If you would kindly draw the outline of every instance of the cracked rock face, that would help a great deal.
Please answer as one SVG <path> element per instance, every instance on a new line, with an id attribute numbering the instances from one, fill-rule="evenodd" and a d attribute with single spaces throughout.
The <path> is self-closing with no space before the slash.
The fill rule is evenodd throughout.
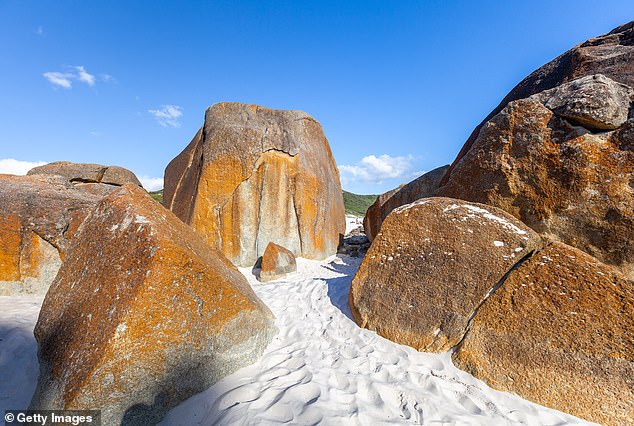
<path id="1" fill-rule="evenodd" d="M 502 286 L 485 301 L 474 317 L 469 331 L 453 356 L 454 365 L 467 371 L 497 389 L 515 393 L 524 398 L 598 423 L 617 425 L 631 424 L 634 408 L 634 284 L 612 268 L 581 251 L 561 243 L 554 243 L 535 254 L 510 273 Z"/>
<path id="2" fill-rule="evenodd" d="M 589 253 L 603 262 L 617 266 L 628 276 L 634 277 L 634 156 L 631 123 L 626 122 L 618 130 L 594 134 L 582 127 L 574 126 L 533 98 L 512 102 L 484 126 L 470 150 L 455 167 L 447 184 L 437 191 L 437 195 L 462 199 L 498 207 L 512 214 L 550 241 L 561 241 Z"/>
<path id="3" fill-rule="evenodd" d="M 257 359 L 277 331 L 271 312 L 256 296 L 242 274 L 218 252 L 212 249 L 189 227 L 151 198 L 139 187 L 126 185 L 101 200 L 81 226 L 67 257 L 44 300 L 34 332 L 38 343 L 41 372 L 30 409 L 102 409 L 102 424 L 155 424 L 173 406 L 210 386 L 222 378 Z"/>
<path id="4" fill-rule="evenodd" d="M 382 336 L 399 343 L 408 345 L 422 351 L 437 352 L 449 350 L 463 338 L 470 318 L 482 302 L 511 268 L 530 252 L 540 246 L 541 241 L 536 233 L 507 213 L 497 208 L 446 198 L 426 198 L 393 210 L 383 223 L 352 282 L 349 303 L 356 322 L 361 326 L 376 331 Z"/>
<path id="5" fill-rule="evenodd" d="M 432 196 L 438 187 L 441 180 L 449 166 L 447 165 L 435 169 L 429 172 L 424 174 L 413 181 L 380 195 L 377 199 L 368 209 L 364 218 L 363 223 L 365 234 L 371 242 L 378 233 L 382 223 L 391 211 L 398 207 L 411 203 L 419 199 Z"/>
<path id="6" fill-rule="evenodd" d="M 59 269 L 61 262 L 65 258 L 79 226 L 98 201 L 98 197 L 75 188 L 68 180 L 60 176 L 48 175 L 22 176 L 0 175 L 0 295 L 45 294 Z"/>
<path id="7" fill-rule="evenodd" d="M 191 225 L 211 246 L 220 249 L 235 265 L 251 267 L 262 254 L 270 241 L 288 248 L 294 255 L 312 259 L 322 259 L 336 253 L 340 237 L 345 231 L 345 212 L 338 170 L 320 124 L 304 112 L 274 110 L 254 105 L 235 103 L 221 103 L 208 108 L 204 125 L 184 151 L 168 164 L 165 174 L 164 204 L 186 223 Z"/>

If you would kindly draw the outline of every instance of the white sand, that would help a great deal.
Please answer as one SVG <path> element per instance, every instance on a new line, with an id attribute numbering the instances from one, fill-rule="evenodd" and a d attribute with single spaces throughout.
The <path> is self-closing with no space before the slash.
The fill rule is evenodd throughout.
<path id="1" fill-rule="evenodd" d="M 168 425 L 290 424 L 361 425 L 406 424 L 488 425 L 507 424 L 546 425 L 587 424 L 568 415 L 533 404 L 510 394 L 495 391 L 452 365 L 449 354 L 425 354 L 384 339 L 372 332 L 360 328 L 352 321 L 347 299 L 351 280 L 359 265 L 361 259 L 333 257 L 323 262 L 298 259 L 298 272 L 289 275 L 286 279 L 264 284 L 257 281 L 248 268 L 241 269 L 258 295 L 273 311 L 280 331 L 258 362 L 225 378 L 206 391 L 189 399 L 170 411 L 163 424 Z M 0 414 L 6 409 L 23 409 L 28 406 L 38 376 L 37 347 L 32 334 L 42 297 L 0 297 Z"/>
<path id="2" fill-rule="evenodd" d="M 355 229 L 359 227 L 363 227 L 363 217 L 359 217 L 352 215 L 346 215 L 346 234 L 350 233 L 353 229 Z"/>
<path id="3" fill-rule="evenodd" d="M 264 284 L 257 281 L 248 268 L 241 269 L 258 295 L 273 310 L 280 333 L 267 348 L 258 362 L 227 377 L 206 391 L 191 398 L 172 410 L 164 421 L 164 425 L 216 425 L 310 424 L 341 425 L 421 424 L 474 425 L 518 424 L 537 425 L 588 424 L 571 416 L 533 404 L 510 394 L 496 391 L 452 365 L 449 354 L 425 354 L 387 340 L 370 331 L 361 329 L 352 321 L 347 299 L 351 280 L 360 263 L 359 259 L 334 257 L 321 263 L 298 258 L 298 271 L 279 281 Z"/>
<path id="4" fill-rule="evenodd" d="M 27 409 L 36 386 L 39 370 L 39 365 L 37 357 L 37 345 L 33 335 L 33 331 L 43 300 L 42 296 L 0 296 L 0 413 L 3 417 L 6 409 Z"/>

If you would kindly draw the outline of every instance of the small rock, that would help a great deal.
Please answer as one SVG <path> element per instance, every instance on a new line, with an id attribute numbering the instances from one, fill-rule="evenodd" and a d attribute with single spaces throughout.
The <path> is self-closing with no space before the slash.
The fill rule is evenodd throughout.
<path id="1" fill-rule="evenodd" d="M 262 258 L 261 264 L 260 281 L 265 282 L 276 280 L 288 274 L 297 270 L 296 260 L 292 252 L 285 248 L 274 243 L 270 242 L 267 246 Z"/>

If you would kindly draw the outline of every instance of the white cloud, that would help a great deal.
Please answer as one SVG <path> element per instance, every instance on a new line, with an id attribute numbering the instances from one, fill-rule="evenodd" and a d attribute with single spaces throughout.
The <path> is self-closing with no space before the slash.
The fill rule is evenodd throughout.
<path id="1" fill-rule="evenodd" d="M 175 105 L 162 105 L 161 109 L 155 110 L 148 110 L 148 112 L 154 116 L 161 126 L 166 127 L 173 127 L 177 128 L 180 127 L 180 123 L 178 120 L 183 114 L 183 108 L 179 106 Z"/>
<path id="2" fill-rule="evenodd" d="M 42 26 L 38 26 L 36 30 L 36 34 L 40 36 L 43 36 L 44 35 L 44 31 Z"/>
<path id="3" fill-rule="evenodd" d="M 68 71 L 64 72 L 57 72 L 55 71 L 43 73 L 43 76 L 52 84 L 67 89 L 71 89 L 74 81 L 78 81 L 86 84 L 91 87 L 95 85 L 96 81 L 95 75 L 89 73 L 84 66 L 69 66 L 71 67 L 66 67 Z M 112 76 L 107 76 L 112 80 Z"/>
<path id="4" fill-rule="evenodd" d="M 111 75 L 107 74 L 101 74 L 100 77 L 101 80 L 107 83 L 116 83 L 116 79 Z"/>
<path id="5" fill-rule="evenodd" d="M 339 166 L 343 183 L 345 184 L 356 181 L 379 184 L 388 179 L 396 179 L 410 176 L 410 170 L 412 166 L 413 158 L 411 155 L 394 157 L 384 154 L 380 156 L 370 155 L 365 157 L 356 165 L 343 165 Z"/>
<path id="6" fill-rule="evenodd" d="M 35 167 L 43 165 L 48 163 L 39 161 L 35 162 L 23 161 L 12 159 L 0 159 L 0 174 L 24 175 L 31 169 Z"/>
<path id="7" fill-rule="evenodd" d="M 163 182 L 163 178 L 159 178 L 151 177 L 143 175 L 143 176 L 138 177 L 143 186 L 147 191 L 156 191 L 162 189 L 164 184 Z"/>
<path id="8" fill-rule="evenodd" d="M 77 71 L 77 78 L 78 80 L 87 84 L 90 86 L 94 86 L 95 82 L 95 76 L 87 72 L 83 66 L 74 66 L 76 67 L 72 67 Z"/>
<path id="9" fill-rule="evenodd" d="M 71 79 L 74 78 L 74 75 L 70 73 L 52 72 L 47 72 L 42 74 L 49 82 L 55 85 L 62 87 L 66 89 L 71 89 L 72 85 Z"/>

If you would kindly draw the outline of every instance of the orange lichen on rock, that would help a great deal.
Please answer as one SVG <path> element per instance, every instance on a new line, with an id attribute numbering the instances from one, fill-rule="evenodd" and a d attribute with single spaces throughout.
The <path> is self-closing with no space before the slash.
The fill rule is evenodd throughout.
<path id="1" fill-rule="evenodd" d="M 272 242 L 268 244 L 261 261 L 260 280 L 264 282 L 275 280 L 280 278 L 289 273 L 297 270 L 296 260 L 292 253 L 284 247 Z"/>
<path id="2" fill-rule="evenodd" d="M 524 398 L 598 423 L 615 425 L 632 424 L 634 409 L 634 284 L 617 271 L 583 252 L 561 243 L 553 243 L 533 256 L 511 272 L 501 287 L 486 300 L 473 319 L 470 330 L 453 356 L 454 363 L 495 388 L 515 393 Z"/>
<path id="3" fill-rule="evenodd" d="M 512 102 L 484 126 L 471 148 L 455 167 L 447 184 L 438 190 L 436 194 L 495 206 L 503 209 L 521 220 L 550 241 L 561 241 L 589 253 L 603 262 L 618 266 L 627 276 L 634 277 L 634 192 L 632 186 L 634 171 L 634 151 L 627 148 L 634 135 L 625 131 L 629 123 L 624 124 L 620 130 L 595 134 L 581 127 L 574 126 L 556 115 L 533 97 Z"/>
<path id="4" fill-rule="evenodd" d="M 321 126 L 311 117 L 301 111 L 279 111 L 253 105 L 234 103 L 221 103 L 207 109 L 204 125 L 186 149 L 168 165 L 165 175 L 165 205 L 206 239 L 210 245 L 219 249 L 236 265 L 251 266 L 263 253 L 269 241 L 277 241 L 299 256 L 315 259 L 323 259 L 336 252 L 340 236 L 345 232 L 345 214 L 338 170 Z"/>
<path id="5" fill-rule="evenodd" d="M 3 216 L 0 222 L 0 281 L 16 281 L 21 278 L 20 269 L 20 248 L 22 239 L 21 236 L 21 225 L 17 213 L 11 213 Z"/>
<path id="6" fill-rule="evenodd" d="M 44 294 L 53 280 L 78 227 L 98 201 L 97 197 L 74 188 L 67 179 L 60 176 L 44 175 L 26 176 L 0 175 L 0 295 L 33 294 Z"/>
<path id="7" fill-rule="evenodd" d="M 190 228 L 137 187 L 126 185 L 102 200 L 82 226 L 69 254 L 51 287 L 43 304 L 35 332 L 39 344 L 42 369 L 38 386 L 31 405 L 33 409 L 101 409 L 104 424 L 117 424 L 142 416 L 145 422 L 156 422 L 168 409 L 257 358 L 276 331 L 270 311 L 255 295 L 241 273 L 217 251 L 212 249 Z"/>
<path id="8" fill-rule="evenodd" d="M 392 211 L 383 223 L 351 284 L 349 304 L 355 320 L 360 325 L 398 343 L 409 345 L 421 351 L 434 352 L 447 351 L 456 345 L 463 337 L 474 311 L 513 266 L 531 251 L 541 246 L 541 241 L 537 234 L 507 213 L 497 208 L 448 198 L 425 198 Z"/>

